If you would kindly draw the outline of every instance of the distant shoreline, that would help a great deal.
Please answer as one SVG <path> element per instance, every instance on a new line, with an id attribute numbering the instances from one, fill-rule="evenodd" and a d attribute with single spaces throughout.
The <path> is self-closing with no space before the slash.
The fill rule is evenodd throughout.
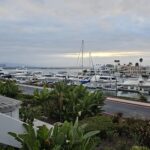
<path id="1" fill-rule="evenodd" d="M 80 67 L 25 67 L 23 68 L 32 69 L 83 69 Z M 23 67 L 3 67 L 3 69 L 14 69 L 21 68 Z M 89 69 L 89 67 L 84 67 L 84 69 Z"/>

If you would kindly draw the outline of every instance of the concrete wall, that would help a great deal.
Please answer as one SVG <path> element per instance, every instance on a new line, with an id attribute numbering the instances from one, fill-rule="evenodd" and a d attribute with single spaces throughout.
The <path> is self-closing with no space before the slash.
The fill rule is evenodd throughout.
<path id="1" fill-rule="evenodd" d="M 12 112 L 12 116 L 10 117 L 12 117 L 19 120 L 19 107 L 17 108 L 13 111 Z"/>
<path id="2" fill-rule="evenodd" d="M 1 143 L 15 147 L 16 147 L 20 148 L 21 146 L 19 142 L 18 142 L 12 137 L 8 134 L 8 132 L 21 133 L 25 132 L 24 131 L 24 127 L 22 126 L 23 122 L 22 122 L 7 115 L 3 114 L 0 113 L 0 143 Z"/>
<path id="3" fill-rule="evenodd" d="M 19 107 L 14 110 L 10 112 L 4 113 L 4 114 L 19 120 Z"/>

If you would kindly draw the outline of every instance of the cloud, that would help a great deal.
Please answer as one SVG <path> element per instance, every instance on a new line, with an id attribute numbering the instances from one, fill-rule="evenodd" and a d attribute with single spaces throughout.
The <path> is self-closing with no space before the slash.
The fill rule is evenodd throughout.
<path id="1" fill-rule="evenodd" d="M 30 53 L 31 64 L 39 61 L 42 64 L 46 65 L 46 58 L 51 58 L 51 64 L 56 64 L 56 62 L 50 55 L 54 58 L 62 60 L 62 64 L 66 64 L 66 59 L 62 56 L 67 56 L 67 59 L 70 63 L 72 54 L 77 54 L 80 50 L 81 39 L 85 39 L 85 52 L 91 51 L 98 62 L 98 58 L 103 58 L 99 56 L 105 57 L 106 54 L 109 58 L 114 57 L 120 57 L 128 55 L 130 56 L 138 52 L 137 57 L 141 54 L 144 58 L 150 47 L 150 1 L 146 0 L 80 0 L 12 0 L 0 0 L 0 47 L 1 61 L 22 61 L 25 63 L 29 63 L 27 58 Z M 132 52 L 135 52 L 132 54 L 124 52 Z M 12 56 L 8 56 L 11 52 Z M 38 59 L 32 59 L 36 57 Z M 105 62 L 102 59 L 100 61 Z"/>
<path id="2" fill-rule="evenodd" d="M 137 16 L 141 17 L 146 18 L 144 17 L 150 16 L 149 12 L 150 8 L 150 1 L 146 0 L 114 0 L 83 0 L 75 0 L 77 1 L 71 0 L 61 0 L 63 1 L 57 0 L 54 1 L 50 0 L 12 0 L 6 0 L 1 2 L 0 9 L 0 16 L 5 18 L 7 20 L 6 16 L 12 18 L 18 18 L 20 19 L 24 17 L 27 19 L 26 17 L 56 17 L 63 20 L 63 19 L 80 18 L 88 18 L 95 17 L 104 18 L 110 16 L 118 16 L 127 15 L 130 17 L 134 16 L 139 17 Z"/>
<path id="3" fill-rule="evenodd" d="M 91 52 L 87 53 L 87 52 L 83 54 L 83 58 L 88 58 L 90 57 L 97 58 L 95 57 L 99 58 L 103 58 L 107 57 L 105 58 L 114 57 L 130 57 L 128 56 L 132 57 L 136 57 L 134 56 L 139 57 L 147 56 L 150 57 L 150 52 L 146 52 L 130 51 L 126 51 L 128 50 L 121 52 L 117 51 L 119 52 L 114 51 L 116 52 L 113 51 L 109 52 Z M 81 54 L 79 53 L 70 53 L 66 54 L 58 55 L 59 56 L 69 58 L 76 58 L 81 57 Z"/>

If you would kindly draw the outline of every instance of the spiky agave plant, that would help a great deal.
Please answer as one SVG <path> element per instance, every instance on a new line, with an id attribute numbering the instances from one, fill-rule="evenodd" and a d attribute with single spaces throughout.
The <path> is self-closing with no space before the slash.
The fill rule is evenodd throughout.
<path id="1" fill-rule="evenodd" d="M 86 125 L 79 126 L 78 120 L 77 118 L 74 124 L 72 122 L 70 123 L 66 121 L 62 124 L 55 124 L 54 127 L 49 130 L 46 126 L 41 126 L 36 132 L 32 126 L 28 125 L 25 124 L 24 126 L 26 130 L 26 133 L 20 134 L 12 133 L 8 133 L 12 136 L 19 142 L 21 143 L 22 147 L 23 150 L 50 150 L 48 149 L 57 150 L 94 150 L 96 145 L 95 141 L 93 139 L 94 136 L 100 132 L 98 131 L 93 131 L 87 132 L 84 130 L 85 126 Z"/>

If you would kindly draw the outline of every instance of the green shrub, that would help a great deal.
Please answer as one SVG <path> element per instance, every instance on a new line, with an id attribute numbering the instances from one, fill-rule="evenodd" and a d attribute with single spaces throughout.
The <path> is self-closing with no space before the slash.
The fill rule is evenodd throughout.
<path id="1" fill-rule="evenodd" d="M 51 128 L 50 130 L 45 127 L 47 126 L 40 126 L 36 133 L 35 130 L 32 126 L 30 126 L 25 124 L 24 126 L 26 130 L 26 133 L 23 134 L 9 133 L 11 135 L 18 141 L 22 144 L 22 149 L 25 150 L 46 150 L 50 149 L 55 150 L 95 150 L 95 143 L 92 139 L 92 137 L 96 135 L 99 132 L 97 131 L 85 132 L 84 128 L 85 126 L 86 125 L 79 126 L 78 124 L 78 120 L 75 120 L 77 121 L 73 124 L 74 123 L 65 122 L 62 124 L 55 124 L 54 128 Z"/>
<path id="2" fill-rule="evenodd" d="M 17 99 L 18 99 L 24 102 L 24 101 L 28 101 L 29 102 L 33 100 L 34 98 L 34 96 L 33 95 L 29 95 L 20 93 L 17 95 Z"/>
<path id="3" fill-rule="evenodd" d="M 85 127 L 86 131 L 98 130 L 100 131 L 99 135 L 101 139 L 112 138 L 114 135 L 115 137 L 115 125 L 112 121 L 112 118 L 107 116 L 97 116 L 93 117 L 87 118 L 80 122 L 82 123 L 80 124 L 84 123 L 82 124 L 87 124 L 86 129 Z"/>
<path id="4" fill-rule="evenodd" d="M 6 82 L 0 82 L 0 94 L 6 96 L 13 98 L 17 97 L 17 95 L 18 95 L 20 91 L 18 86 L 16 85 L 14 81 L 7 80 Z"/>
<path id="5" fill-rule="evenodd" d="M 133 146 L 131 150 L 150 150 L 149 148 L 137 146 Z"/>
<path id="6" fill-rule="evenodd" d="M 69 121 L 75 121 L 75 120 L 77 116 L 81 119 L 101 113 L 102 109 L 101 107 L 103 106 L 105 98 L 102 92 L 98 91 L 94 92 L 95 93 L 90 93 L 85 87 L 81 86 L 68 86 L 67 84 L 63 83 L 58 83 L 54 86 L 53 90 L 49 91 L 49 90 L 45 88 L 41 91 L 39 92 L 37 89 L 34 93 L 34 100 L 35 98 L 34 104 L 36 105 L 40 105 L 42 106 L 42 110 L 45 116 L 49 118 L 49 119 L 52 118 L 55 120 L 62 121 L 68 120 Z"/>
<path id="7" fill-rule="evenodd" d="M 142 94 L 140 94 L 140 101 L 145 102 L 147 102 L 148 101 L 146 96 L 145 96 Z"/>
<path id="8" fill-rule="evenodd" d="M 45 87 L 44 88 L 44 89 L 40 91 L 37 89 L 34 91 L 34 99 L 40 104 L 41 104 L 46 101 L 49 100 L 50 94 L 49 90 Z"/>
<path id="9" fill-rule="evenodd" d="M 40 118 L 41 114 L 42 114 L 41 110 L 41 106 L 31 107 L 24 106 L 26 107 L 21 107 L 19 111 L 19 115 L 20 119 L 24 122 L 32 125 L 32 124 L 34 120 L 34 118 Z"/>
<path id="10" fill-rule="evenodd" d="M 127 123 L 130 128 L 130 132 L 135 140 L 137 141 L 138 145 L 142 146 L 146 146 L 146 147 L 150 148 L 150 121 L 148 120 L 141 120 L 129 119 L 128 118 Z"/>
<path id="11" fill-rule="evenodd" d="M 118 112 L 117 114 L 113 116 L 113 123 L 120 123 L 122 119 L 123 115 L 122 113 Z"/>
<path id="12" fill-rule="evenodd" d="M 58 83 L 50 93 L 50 99 L 47 105 L 51 110 L 50 114 L 49 112 L 49 117 L 58 118 L 59 118 L 60 121 L 68 120 L 69 121 L 74 121 L 77 116 L 79 116 L 79 119 L 83 119 L 83 118 L 91 116 L 95 116 L 97 114 L 101 113 L 102 109 L 100 108 L 103 106 L 105 98 L 102 92 L 98 91 L 94 92 L 95 93 L 90 93 L 85 87 L 81 86 L 75 86 L 77 87 L 67 85 L 62 83 Z"/>

